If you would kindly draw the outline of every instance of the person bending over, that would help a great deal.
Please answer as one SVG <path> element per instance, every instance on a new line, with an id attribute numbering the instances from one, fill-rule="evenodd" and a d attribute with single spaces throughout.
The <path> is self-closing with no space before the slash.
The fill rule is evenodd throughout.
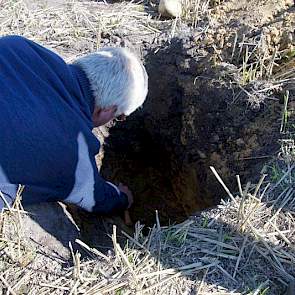
<path id="1" fill-rule="evenodd" d="M 23 37 L 17 36 L 5 36 L 0 39 L 0 147 L 0 209 L 13 203 L 19 183 L 25 186 L 22 196 L 22 204 L 27 205 L 43 202 L 63 201 L 74 204 L 90 212 L 105 214 L 127 209 L 133 202 L 132 194 L 125 185 L 116 186 L 102 178 L 96 166 L 95 156 L 99 151 L 101 145 L 92 132 L 93 128 L 103 125 L 118 117 L 126 117 L 142 105 L 146 98 L 148 78 L 144 66 L 134 54 L 123 48 L 103 48 L 94 53 L 79 58 L 71 64 L 67 64 L 61 57 L 49 50 Z"/>

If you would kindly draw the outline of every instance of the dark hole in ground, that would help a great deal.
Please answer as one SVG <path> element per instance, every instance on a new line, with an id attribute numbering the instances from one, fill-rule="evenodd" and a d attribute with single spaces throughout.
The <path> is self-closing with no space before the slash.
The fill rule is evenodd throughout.
<path id="1" fill-rule="evenodd" d="M 279 102 L 269 101 L 257 110 L 248 107 L 248 102 L 242 98 L 233 104 L 233 89 L 230 82 L 222 80 L 224 68 L 215 66 L 209 54 L 197 48 L 191 37 L 176 38 L 155 48 L 144 49 L 144 57 L 149 79 L 149 93 L 143 108 L 132 114 L 125 123 L 119 123 L 110 130 L 110 136 L 106 141 L 102 172 L 104 177 L 113 181 L 127 184 L 134 193 L 135 201 L 131 214 L 134 221 L 139 220 L 146 224 L 155 224 L 155 210 L 159 210 L 160 222 L 164 224 L 183 221 L 189 215 L 218 203 L 225 194 L 209 167 L 213 165 L 231 190 L 237 190 L 235 176 L 239 174 L 243 183 L 256 176 L 259 178 L 259 172 L 263 164 L 277 148 L 277 139 L 279 127 L 278 119 L 281 109 Z"/>
<path id="2" fill-rule="evenodd" d="M 138 116 L 135 120 L 131 120 L 123 125 L 118 125 L 111 130 L 111 136 L 109 137 L 105 146 L 105 154 L 102 167 L 102 172 L 105 177 L 118 183 L 121 182 L 127 184 L 133 192 L 135 200 L 134 204 L 130 211 L 132 217 L 134 221 L 140 220 L 142 222 L 149 225 L 155 223 L 155 210 L 158 210 L 161 223 L 166 224 L 183 221 L 193 211 L 207 207 L 209 203 L 198 204 L 198 208 L 195 208 L 195 199 L 188 203 L 184 197 L 182 202 L 174 191 L 176 187 L 173 183 L 173 171 L 175 168 L 172 163 L 173 155 L 157 142 L 153 140 L 150 134 L 145 130 L 143 120 L 138 120 Z M 194 197 L 198 200 L 198 195 Z M 198 186 L 195 182 L 193 185 Z"/>
<path id="3" fill-rule="evenodd" d="M 188 59 L 183 46 L 183 41 L 175 40 L 169 46 L 162 49 L 155 55 L 153 50 L 148 49 L 144 52 L 147 72 L 149 76 L 149 94 L 144 107 L 129 118 L 126 123 L 118 124 L 110 130 L 110 136 L 106 141 L 104 157 L 102 168 L 102 174 L 108 179 L 127 184 L 134 193 L 135 201 L 131 210 L 131 216 L 134 221 L 139 220 L 146 224 L 155 224 L 155 210 L 158 210 L 161 223 L 165 224 L 182 221 L 193 212 L 198 211 L 213 204 L 211 197 L 207 197 L 207 189 L 202 189 L 198 179 L 203 180 L 207 178 L 202 169 L 195 169 L 200 156 L 195 157 L 196 151 L 187 153 L 187 149 L 193 150 L 182 142 L 184 137 L 189 136 L 189 131 L 184 135 L 183 129 L 188 130 L 182 120 L 188 122 L 190 118 L 184 117 L 189 111 L 190 106 L 186 104 L 186 95 L 182 85 L 183 77 L 187 78 L 183 66 L 195 68 L 193 59 Z M 189 84 L 195 79 L 189 73 Z M 185 66 L 181 61 L 186 58 Z M 191 167 L 189 162 L 194 162 Z"/>

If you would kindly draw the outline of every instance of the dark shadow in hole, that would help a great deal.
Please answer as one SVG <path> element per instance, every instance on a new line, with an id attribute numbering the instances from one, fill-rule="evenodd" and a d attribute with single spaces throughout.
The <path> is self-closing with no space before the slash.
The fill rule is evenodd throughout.
<path id="1" fill-rule="evenodd" d="M 110 136 L 106 139 L 104 162 L 101 170 L 104 177 L 113 181 L 126 183 L 135 194 L 135 202 L 131 213 L 134 219 L 150 225 L 154 222 L 154 211 L 158 210 L 164 224 L 182 221 L 191 214 L 219 203 L 220 189 L 208 166 L 214 166 L 223 176 L 230 188 L 233 184 L 233 175 L 239 174 L 243 180 L 257 174 L 265 160 L 260 155 L 272 155 L 277 148 L 275 131 L 280 129 L 275 115 L 280 109 L 280 104 L 271 102 L 257 112 L 247 108 L 247 101 L 242 99 L 234 104 L 232 102 L 232 87 L 221 78 L 220 69 L 211 62 L 211 54 L 204 55 L 202 49 L 197 47 L 193 39 L 189 37 L 175 38 L 159 47 L 147 49 L 144 53 L 146 67 L 149 77 L 149 94 L 143 108 L 134 114 L 124 123 L 119 123 L 110 130 Z"/>
<path id="2" fill-rule="evenodd" d="M 258 111 L 253 111 L 247 107 L 247 101 L 242 99 L 234 104 L 231 101 L 233 89 L 220 78 L 219 68 L 211 66 L 210 55 L 197 58 L 198 52 L 191 40 L 176 38 L 160 47 L 147 50 L 145 57 L 146 66 L 149 76 L 149 94 L 143 109 L 131 116 L 126 123 L 119 123 L 111 131 L 105 147 L 105 155 L 102 174 L 113 181 L 124 182 L 130 186 L 135 195 L 135 203 L 132 212 L 135 221 L 138 219 L 149 225 L 155 224 L 155 210 L 159 210 L 161 224 L 168 224 L 185 220 L 189 214 L 181 202 L 185 201 L 187 206 L 191 206 L 195 200 L 203 201 L 206 207 L 211 207 L 207 202 L 209 198 L 212 205 L 217 204 L 224 193 L 208 167 L 213 165 L 221 175 L 226 184 L 235 192 L 236 188 L 234 175 L 239 174 L 243 182 L 257 179 L 262 166 L 268 158 L 259 156 L 267 154 L 271 157 L 278 147 L 277 142 L 278 118 L 281 108 L 278 102 L 270 102 Z M 223 279 L 227 276 L 217 268 L 212 276 L 204 279 L 209 284 L 214 284 L 225 288 L 229 291 L 245 291 L 248 287 L 254 290 L 258 284 L 271 279 L 276 286 L 271 285 L 270 294 L 283 294 L 287 283 L 293 279 L 294 271 L 291 262 L 284 264 L 290 275 L 284 276 L 269 266 L 269 262 L 265 263 L 269 254 L 264 252 L 266 259 L 260 254 L 250 268 L 241 270 L 248 273 L 242 278 L 237 273 L 237 282 Z M 235 247 L 240 250 L 246 235 L 248 240 L 245 251 L 249 254 L 254 243 L 258 248 L 261 244 L 252 236 L 239 232 L 229 224 L 216 220 L 217 228 L 224 228 L 224 235 L 235 233 Z M 182 249 L 172 242 L 171 251 L 161 256 L 160 262 L 168 268 L 179 266 L 174 255 Z M 188 264 L 198 261 L 200 257 L 214 258 L 214 255 L 202 253 L 199 242 L 195 241 L 195 252 L 189 253 L 183 252 L 183 258 Z M 229 273 L 238 259 L 227 259 L 219 257 L 221 267 Z M 157 257 L 159 249 L 157 243 L 159 239 L 155 238 L 149 251 Z M 186 182 L 192 174 L 188 173 L 189 168 L 195 169 L 195 177 L 191 183 Z M 194 280 L 202 280 L 204 271 L 195 276 L 189 276 Z M 188 185 L 200 186 L 198 190 L 186 191 Z M 216 247 L 214 243 L 205 250 L 214 252 Z M 211 218 L 203 218 L 202 224 L 208 223 L 213 222 Z M 175 179 L 181 180 L 178 187 L 172 183 Z M 271 241 L 266 241 L 272 250 L 275 246 Z M 241 264 L 248 258 L 245 254 L 241 259 Z M 292 250 L 286 246 L 286 251 L 294 255 Z M 186 199 L 185 191 L 189 193 L 190 198 Z M 174 194 L 181 193 L 182 199 Z M 161 245 L 166 245 L 163 239 Z M 241 157 L 247 156 L 246 161 Z M 244 277 L 249 281 L 243 282 Z M 193 195 L 196 200 L 190 199 Z M 238 250 L 235 255 L 239 255 Z"/>

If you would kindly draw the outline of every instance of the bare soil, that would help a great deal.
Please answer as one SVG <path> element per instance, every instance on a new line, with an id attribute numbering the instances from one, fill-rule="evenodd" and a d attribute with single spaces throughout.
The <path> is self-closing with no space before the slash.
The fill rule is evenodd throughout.
<path id="1" fill-rule="evenodd" d="M 265 163 L 279 152 L 279 135 L 283 88 L 268 93 L 268 98 L 251 100 L 234 81 L 239 76 L 238 69 L 242 66 L 243 58 L 233 51 L 234 38 L 253 40 L 263 32 L 267 32 L 270 52 L 283 45 L 281 41 L 287 34 L 290 38 L 284 43 L 284 49 L 292 48 L 294 17 L 294 8 L 290 1 L 224 1 L 210 10 L 210 22 L 214 23 L 206 33 L 199 32 L 183 24 L 172 39 L 163 34 L 156 39 L 143 37 L 141 43 L 133 36 L 122 36 L 118 30 L 115 40 L 141 52 L 149 75 L 149 94 L 143 108 L 129 118 L 126 124 L 119 124 L 110 130 L 110 136 L 107 140 L 102 171 L 105 176 L 119 182 L 129 183 L 135 195 L 135 202 L 132 212 L 133 218 L 149 224 L 153 223 L 155 209 L 159 210 L 161 220 L 165 223 L 178 222 L 199 211 L 217 204 L 222 196 L 221 187 L 209 169 L 210 165 L 216 168 L 230 188 L 237 189 L 233 185 L 235 175 L 240 175 L 243 180 L 255 179 Z M 105 43 L 113 44 L 111 36 Z"/>

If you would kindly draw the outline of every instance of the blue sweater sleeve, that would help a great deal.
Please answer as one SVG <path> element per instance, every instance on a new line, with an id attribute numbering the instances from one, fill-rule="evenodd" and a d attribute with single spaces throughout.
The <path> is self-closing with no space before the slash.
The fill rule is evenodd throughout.
<path id="1" fill-rule="evenodd" d="M 104 180 L 99 173 L 95 160 L 95 151 L 89 149 L 89 140 L 83 134 L 79 134 L 77 139 L 78 153 L 78 159 L 75 170 L 75 181 L 72 190 L 65 200 L 65 202 L 73 203 L 90 212 L 103 213 L 109 213 L 126 209 L 128 205 L 128 200 L 125 194 L 117 191 L 116 187 Z"/>
<path id="2" fill-rule="evenodd" d="M 93 212 L 100 213 L 115 213 L 127 209 L 128 205 L 128 198 L 126 194 L 122 192 L 118 192 L 112 185 L 107 182 L 98 174 L 95 185 L 95 191 L 98 193 L 95 195 L 96 201 L 95 199 L 95 204 L 92 210 Z"/>

